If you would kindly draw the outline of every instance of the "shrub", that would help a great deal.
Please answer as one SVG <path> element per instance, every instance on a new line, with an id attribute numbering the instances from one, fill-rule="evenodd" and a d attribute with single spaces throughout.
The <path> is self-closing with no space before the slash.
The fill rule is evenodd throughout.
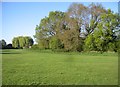
<path id="1" fill-rule="evenodd" d="M 31 48 L 34 49 L 38 49 L 39 48 L 38 44 L 34 44 L 34 46 L 33 44 Z"/>

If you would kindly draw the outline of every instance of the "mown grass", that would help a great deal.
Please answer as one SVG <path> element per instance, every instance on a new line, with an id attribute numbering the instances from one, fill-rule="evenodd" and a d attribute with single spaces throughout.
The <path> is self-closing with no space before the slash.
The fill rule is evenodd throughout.
<path id="1" fill-rule="evenodd" d="M 45 51 L 35 50 L 17 50 L 13 49 L 15 50 L 3 50 L 2 59 L 2 84 L 5 85 L 117 85 L 118 83 L 118 60 L 117 53 L 104 53 L 102 54 L 93 52 L 91 53 L 85 53 L 69 52 L 71 53 L 63 52 L 53 52 L 49 50 Z"/>

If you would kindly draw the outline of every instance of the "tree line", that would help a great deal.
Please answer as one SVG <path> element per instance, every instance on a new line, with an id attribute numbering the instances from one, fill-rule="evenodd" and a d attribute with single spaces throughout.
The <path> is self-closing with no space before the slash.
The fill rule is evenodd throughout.
<path id="1" fill-rule="evenodd" d="M 17 36 L 19 37 L 14 37 L 12 41 L 12 44 L 6 44 L 6 41 L 4 39 L 0 40 L 0 49 L 11 49 L 18 48 L 16 49 L 25 48 L 31 48 L 31 46 L 32 46 L 34 42 L 32 38 L 28 36 Z"/>
<path id="2" fill-rule="evenodd" d="M 14 37 L 12 41 L 12 44 L 14 48 L 30 48 L 33 44 L 34 42 L 32 38 L 27 36 L 17 36 L 19 37 Z"/>
<path id="3" fill-rule="evenodd" d="M 66 12 L 58 11 L 51 11 L 47 17 L 41 19 L 39 25 L 36 25 L 34 38 L 36 39 L 37 44 L 33 45 L 34 42 L 32 38 L 28 36 L 22 36 L 14 37 L 12 41 L 12 44 L 6 44 L 5 40 L 1 40 L 0 43 L 0 48 L 4 49 L 9 48 L 31 48 L 32 45 L 32 48 L 41 49 L 51 49 L 55 51 L 80 51 L 78 52 L 85 51 L 97 51 L 102 52 L 109 51 L 113 51 L 117 52 L 120 48 L 120 14 L 116 13 L 115 13 L 109 9 L 105 9 L 102 5 L 98 3 L 96 4 L 92 3 L 88 6 L 84 6 L 83 4 L 78 3 L 74 3 L 70 5 Z"/>
<path id="4" fill-rule="evenodd" d="M 88 6 L 84 6 L 83 4 L 78 3 L 74 3 L 72 4 L 71 4 L 66 12 L 56 11 L 51 11 L 48 16 L 42 19 L 41 20 L 39 25 L 36 25 L 35 31 L 36 31 L 35 35 L 34 36 L 38 45 L 39 48 L 44 49 L 60 50 L 67 51 L 80 51 L 78 52 L 85 51 L 98 51 L 102 52 L 109 51 L 113 51 L 117 52 L 120 47 L 120 16 L 118 13 L 114 13 L 111 9 L 105 9 L 102 5 L 98 3 L 96 4 L 92 3 Z"/>

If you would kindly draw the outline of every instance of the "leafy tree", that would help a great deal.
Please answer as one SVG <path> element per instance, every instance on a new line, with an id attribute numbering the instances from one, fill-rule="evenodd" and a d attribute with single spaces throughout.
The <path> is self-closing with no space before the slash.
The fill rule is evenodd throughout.
<path id="1" fill-rule="evenodd" d="M 20 48 L 19 39 L 16 37 L 14 37 L 12 41 L 12 46 L 15 48 Z"/>
<path id="2" fill-rule="evenodd" d="M 100 20 L 100 15 L 104 13 L 106 13 L 106 11 L 102 6 L 101 4 L 95 4 L 93 3 L 91 4 L 87 7 L 82 4 L 77 3 L 73 3 L 73 5 L 72 3 L 68 9 L 68 13 L 67 11 L 69 17 L 74 18 L 75 18 L 78 24 L 79 28 L 78 29 L 79 34 L 80 32 L 80 36 L 88 37 L 86 36 L 88 35 L 94 32 L 94 31 L 98 24 Z"/>
<path id="3" fill-rule="evenodd" d="M 109 8 L 107 11 L 107 13 L 102 14 L 100 17 L 101 20 L 100 21 L 96 28 L 95 32 L 94 33 L 95 42 L 97 50 L 98 51 L 104 52 L 102 51 L 109 51 L 107 50 L 112 51 L 113 51 L 115 47 L 115 43 L 114 42 L 116 41 L 116 37 L 117 37 L 115 32 L 116 28 L 117 30 L 120 22 L 116 21 L 117 19 L 117 15 L 113 13 Z"/>
<path id="4" fill-rule="evenodd" d="M 64 48 L 64 46 L 60 39 L 56 36 L 55 36 L 51 38 L 50 43 L 50 48 L 53 49 L 60 49 Z"/>
<path id="5" fill-rule="evenodd" d="M 66 12 L 56 11 L 51 11 L 48 16 L 42 19 L 39 25 L 36 26 L 36 33 L 34 37 L 39 45 L 40 48 L 44 48 L 61 49 L 61 48 L 66 50 L 67 51 L 82 51 L 84 47 L 84 50 L 91 51 L 93 50 L 102 52 L 107 51 L 117 51 L 119 46 L 119 39 L 118 39 L 120 32 L 120 16 L 117 14 L 113 13 L 110 9 L 106 10 L 101 4 L 95 4 L 93 3 L 88 6 L 84 6 L 83 4 L 76 3 L 72 3 Z"/>
<path id="6" fill-rule="evenodd" d="M 88 21 L 86 20 L 88 16 L 87 16 L 89 12 L 87 7 L 82 4 L 77 3 L 73 3 L 73 5 L 72 3 L 68 9 L 67 14 L 67 15 L 70 19 L 71 18 L 75 19 L 78 27 L 78 29 L 77 29 L 80 35 L 82 29 L 83 23 L 84 22 L 86 22 L 84 20 Z"/>
<path id="7" fill-rule="evenodd" d="M 34 49 L 39 49 L 38 44 L 34 44 L 34 46 L 33 44 L 31 48 Z"/>
<path id="8" fill-rule="evenodd" d="M 25 44 L 23 45 L 27 48 L 28 48 L 33 45 L 34 42 L 32 38 L 27 36 L 25 36 L 24 39 Z"/>
<path id="9" fill-rule="evenodd" d="M 6 46 L 6 42 L 3 38 L 1 41 L 0 39 L 0 50 L 2 48 L 3 50 Z"/>
<path id="10" fill-rule="evenodd" d="M 8 49 L 13 49 L 12 44 L 7 44 L 5 48 Z"/>
<path id="11" fill-rule="evenodd" d="M 14 37 L 12 41 L 12 44 L 14 48 L 28 48 L 33 45 L 34 42 L 32 38 L 27 36 L 23 37 L 25 36 L 17 36 L 19 37 Z"/>
<path id="12" fill-rule="evenodd" d="M 97 27 L 96 27 L 94 32 L 86 38 L 85 43 L 85 47 L 89 49 L 89 50 L 93 50 L 93 49 L 101 52 L 108 51 L 117 51 L 116 49 L 118 41 L 117 38 L 118 37 L 116 33 L 116 30 L 119 30 L 119 26 L 120 22 L 118 19 L 119 19 L 118 15 L 113 13 L 109 8 L 107 11 L 107 13 L 101 14 L 99 19 L 100 19 L 99 23 L 97 25 Z M 93 38 L 92 36 L 93 34 Z"/>
<path id="13" fill-rule="evenodd" d="M 100 25 L 101 27 L 103 33 L 102 37 L 103 35 L 104 45 L 107 47 L 106 50 L 114 50 L 115 46 L 115 43 L 118 36 L 116 33 L 117 33 L 120 32 L 119 25 L 120 27 L 120 19 L 119 21 L 120 17 L 120 16 L 116 14 L 115 14 L 109 9 L 108 8 L 107 13 L 102 14 L 101 17 L 101 21 L 99 23 L 98 28 L 99 30 L 100 26 L 99 28 Z M 117 29 L 117 32 L 116 31 Z"/>
<path id="14" fill-rule="evenodd" d="M 61 34 L 61 41 L 63 42 L 65 50 L 68 51 L 77 51 L 77 50 L 80 45 L 79 46 L 80 42 L 79 44 L 80 38 L 79 39 L 78 35 L 75 29 L 69 29 L 71 30 L 66 30 L 62 36 Z"/>
<path id="15" fill-rule="evenodd" d="M 93 34 L 89 34 L 91 35 L 88 35 L 84 42 L 85 42 L 84 46 L 84 50 L 87 51 L 91 51 L 95 50 L 96 46 L 95 48 L 95 43 L 94 39 Z"/>
<path id="16" fill-rule="evenodd" d="M 65 13 L 64 12 L 56 11 L 55 12 L 51 11 L 49 14 L 49 16 L 42 19 L 39 25 L 36 26 L 36 33 L 34 37 L 35 37 L 37 42 L 38 42 L 39 46 L 43 48 L 49 48 L 50 37 L 55 36 L 56 35 L 57 37 L 59 33 L 62 33 L 62 30 L 64 26 L 64 21 L 63 20 L 65 16 Z"/>
<path id="17" fill-rule="evenodd" d="M 94 34 L 94 42 L 96 47 L 96 51 L 100 51 L 101 53 L 107 50 L 105 49 L 106 47 L 106 43 L 105 45 L 104 40 L 102 28 L 100 28 L 100 29 L 95 31 Z"/>
<path id="18" fill-rule="evenodd" d="M 36 26 L 36 33 L 35 37 L 37 40 L 45 38 L 56 35 L 59 31 L 60 27 L 62 28 L 62 24 L 61 23 L 63 22 L 61 22 L 64 18 L 64 14 L 65 16 L 64 12 L 57 11 L 53 12 L 53 11 L 49 13 L 49 16 L 42 19 L 39 25 Z"/>
<path id="19" fill-rule="evenodd" d="M 23 36 L 19 36 L 18 38 L 19 40 L 19 44 L 21 48 L 25 47 L 26 41 L 25 43 L 25 38 Z"/>
<path id="20" fill-rule="evenodd" d="M 41 39 L 39 43 L 38 44 L 40 49 L 48 49 L 49 47 L 49 39 L 45 38 L 47 39 Z"/>

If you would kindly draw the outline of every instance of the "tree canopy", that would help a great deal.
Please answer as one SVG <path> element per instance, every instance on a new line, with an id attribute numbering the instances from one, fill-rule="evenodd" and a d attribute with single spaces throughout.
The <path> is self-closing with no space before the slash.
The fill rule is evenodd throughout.
<path id="1" fill-rule="evenodd" d="M 1 41 L 0 39 L 0 49 L 4 49 L 6 46 L 6 42 L 3 38 Z"/>
<path id="2" fill-rule="evenodd" d="M 37 25 L 35 30 L 36 32 L 34 36 L 40 48 L 55 49 L 63 49 L 66 51 L 98 51 L 102 52 L 107 51 L 116 51 L 119 49 L 119 45 L 118 44 L 120 41 L 119 36 L 120 38 L 120 15 L 111 11 L 110 9 L 105 9 L 102 5 L 97 3 L 97 4 L 92 3 L 88 6 L 84 6 L 83 4 L 76 3 L 72 3 L 74 4 L 71 4 L 66 12 L 56 11 L 51 11 L 48 16 L 42 19 L 39 25 Z M 25 42 L 22 42 L 24 43 L 19 44 L 21 48 Z M 17 43 L 17 41 L 13 43 Z"/>
<path id="3" fill-rule="evenodd" d="M 12 44 L 14 48 L 28 48 L 33 45 L 34 42 L 32 38 L 28 36 L 17 36 L 19 37 L 14 37 L 12 41 Z"/>

